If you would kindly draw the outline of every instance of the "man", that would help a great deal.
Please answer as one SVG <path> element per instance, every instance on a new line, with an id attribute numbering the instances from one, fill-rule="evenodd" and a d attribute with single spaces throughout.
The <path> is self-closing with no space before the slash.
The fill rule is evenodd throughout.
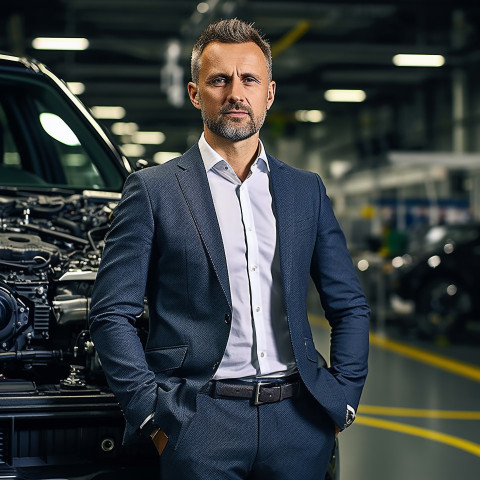
<path id="1" fill-rule="evenodd" d="M 162 479 L 322 479 L 325 472 L 336 432 L 352 423 L 367 372 L 368 332 L 368 308 L 322 182 L 316 174 L 292 168 L 266 153 L 258 135 L 275 95 L 269 45 L 252 26 L 234 18 L 209 25 L 197 41 L 192 52 L 192 79 L 187 88 L 192 105 L 201 111 L 205 131 L 197 144 L 182 156 L 169 162 L 130 175 L 108 236 L 92 299 L 91 333 L 108 380 L 121 405 L 127 422 L 126 443 L 141 435 L 150 436 L 161 454 Z M 315 349 L 305 307 L 310 275 L 317 287 L 331 328 L 331 367 L 327 369 Z M 145 293 L 148 299 L 150 326 L 145 352 L 135 332 L 135 320 L 143 313 Z"/>

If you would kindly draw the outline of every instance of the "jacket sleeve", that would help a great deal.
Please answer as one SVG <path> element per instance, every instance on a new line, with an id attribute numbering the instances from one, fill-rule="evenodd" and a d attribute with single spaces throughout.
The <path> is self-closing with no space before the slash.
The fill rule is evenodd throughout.
<path id="1" fill-rule="evenodd" d="M 154 228 L 152 209 L 147 191 L 141 177 L 134 173 L 127 178 L 121 201 L 114 211 L 114 219 L 108 235 L 94 287 L 90 315 L 90 332 L 109 385 L 119 402 L 131 430 L 136 430 L 150 413 L 155 411 L 156 397 L 156 386 L 154 374 L 149 370 L 141 342 L 136 332 L 135 323 L 144 310 L 144 299 L 151 253 Z"/>
<path id="2" fill-rule="evenodd" d="M 367 364 L 369 345 L 369 315 L 370 311 L 364 294 L 361 287 L 346 245 L 345 237 L 334 215 L 331 204 L 322 181 L 317 175 L 318 186 L 320 194 L 320 202 L 317 235 L 311 266 L 311 276 L 319 293 L 326 317 L 331 327 L 330 371 L 338 382 L 342 385 L 347 403 L 357 409 L 363 387 L 367 374 Z"/>

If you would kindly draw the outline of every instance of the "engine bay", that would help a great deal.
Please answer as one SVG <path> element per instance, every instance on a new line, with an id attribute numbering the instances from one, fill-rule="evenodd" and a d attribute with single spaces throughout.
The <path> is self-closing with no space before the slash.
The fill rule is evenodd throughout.
<path id="1" fill-rule="evenodd" d="M 68 391 L 81 392 L 100 388 L 105 382 L 99 361 L 88 333 L 88 318 L 92 288 L 98 268 L 105 237 L 114 208 L 120 197 L 118 193 L 91 191 L 79 193 L 57 191 L 49 194 L 15 188 L 1 188 L 0 193 L 0 390 L 2 394 L 12 392 Z"/>

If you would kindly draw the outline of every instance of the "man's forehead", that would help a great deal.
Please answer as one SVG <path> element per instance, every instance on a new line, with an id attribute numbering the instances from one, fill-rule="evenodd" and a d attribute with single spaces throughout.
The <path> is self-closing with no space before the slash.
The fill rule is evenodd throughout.
<path id="1" fill-rule="evenodd" d="M 215 67 L 219 69 L 235 65 L 241 65 L 259 68 L 266 68 L 266 61 L 262 51 L 254 42 L 242 43 L 232 43 L 210 42 L 205 48 L 201 56 L 201 67 L 205 66 L 210 68 Z"/>

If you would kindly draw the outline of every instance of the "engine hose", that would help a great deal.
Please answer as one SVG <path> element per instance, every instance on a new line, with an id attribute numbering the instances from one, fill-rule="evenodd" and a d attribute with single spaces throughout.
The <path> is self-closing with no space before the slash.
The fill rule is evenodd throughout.
<path id="1" fill-rule="evenodd" d="M 5 360 L 25 360 L 37 358 L 62 358 L 64 353 L 60 350 L 54 350 L 50 351 L 46 350 L 24 350 L 26 351 L 6 352 L 0 352 L 0 361 Z"/>
<path id="2" fill-rule="evenodd" d="M 10 261 L 0 260 L 0 264 L 3 265 L 15 268 L 20 268 L 37 269 L 46 267 L 50 263 L 51 257 L 50 254 L 48 260 L 40 256 L 36 256 L 33 260 Z M 36 260 L 42 260 L 42 263 L 40 263 Z"/>
<path id="3" fill-rule="evenodd" d="M 60 238 L 66 241 L 74 242 L 78 243 L 82 245 L 89 245 L 88 241 L 82 238 L 72 235 L 57 231 L 30 224 L 26 224 L 23 228 L 41 233 L 55 237 Z"/>

